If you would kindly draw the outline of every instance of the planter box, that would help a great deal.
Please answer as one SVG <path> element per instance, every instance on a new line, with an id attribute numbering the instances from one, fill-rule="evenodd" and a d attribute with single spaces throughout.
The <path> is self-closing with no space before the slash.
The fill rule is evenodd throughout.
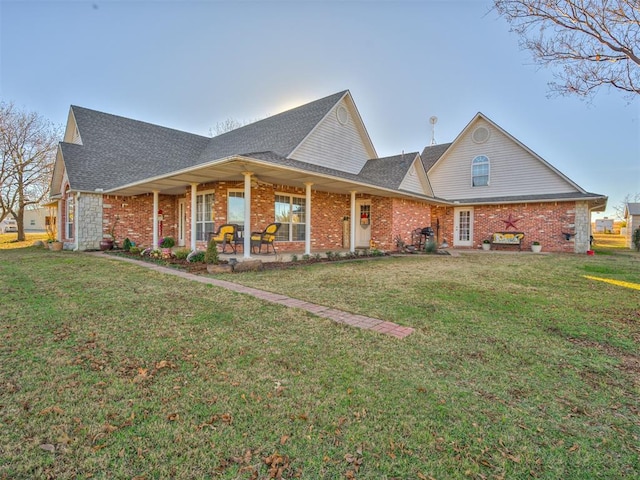
<path id="1" fill-rule="evenodd" d="M 208 263 L 207 268 L 208 273 L 212 274 L 227 273 L 231 273 L 233 270 L 232 266 L 228 264 L 209 264 Z"/>
<path id="2" fill-rule="evenodd" d="M 532 252 L 536 253 L 540 253 L 542 248 L 542 245 L 531 245 L 531 248 Z"/>

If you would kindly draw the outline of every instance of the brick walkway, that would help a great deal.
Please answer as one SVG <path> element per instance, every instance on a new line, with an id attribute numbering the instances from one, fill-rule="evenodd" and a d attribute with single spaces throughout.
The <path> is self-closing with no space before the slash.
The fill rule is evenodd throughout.
<path id="1" fill-rule="evenodd" d="M 335 322 L 367 330 L 371 330 L 398 338 L 404 338 L 415 331 L 410 327 L 404 327 L 394 323 L 370 317 L 355 314 L 312 303 L 278 294 L 242 285 L 227 281 L 200 275 L 196 275 L 146 262 L 110 255 L 110 259 L 126 261 L 166 274 L 177 276 L 185 279 L 213 285 L 235 292 L 249 295 L 273 303 L 293 308 L 299 308 L 320 317 L 326 318 Z M 94 255 L 107 256 L 97 251 Z"/>

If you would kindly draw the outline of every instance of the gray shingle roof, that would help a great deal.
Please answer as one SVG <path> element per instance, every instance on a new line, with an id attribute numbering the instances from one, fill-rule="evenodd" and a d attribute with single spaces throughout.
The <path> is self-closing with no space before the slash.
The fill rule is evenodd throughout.
<path id="1" fill-rule="evenodd" d="M 424 167 L 427 172 L 440 158 L 453 143 L 445 143 L 447 144 L 442 144 L 430 146 L 425 147 L 421 155 L 421 157 Z"/>
<path id="2" fill-rule="evenodd" d="M 241 155 L 253 152 L 265 152 L 270 151 L 282 157 L 288 157 L 290 154 L 348 91 L 343 91 L 281 113 L 212 138 L 209 144 L 197 163 L 205 162 L 233 155 Z"/>
<path id="3" fill-rule="evenodd" d="M 568 193 L 538 194 L 536 195 L 518 195 L 494 197 L 462 198 L 464 199 L 452 198 L 446 199 L 452 202 L 463 204 L 479 204 L 502 203 L 541 201 L 567 200 L 582 199 L 586 200 L 591 199 L 602 198 L 603 195 L 592 193 L 570 192 Z"/>
<path id="4" fill-rule="evenodd" d="M 627 208 L 629 215 L 640 215 L 640 203 L 627 203 Z"/>
<path id="5" fill-rule="evenodd" d="M 153 176 L 160 175 L 191 165 L 201 154 L 209 142 L 210 138 L 75 106 L 71 106 L 82 140 L 82 145 L 60 143 L 71 186 L 77 190 L 109 189 Z"/>
<path id="6" fill-rule="evenodd" d="M 385 185 L 389 188 L 399 189 L 401 183 L 418 154 L 417 152 L 413 152 L 394 156 L 368 160 L 359 173 L 359 177 L 368 183 L 382 186 Z"/>
<path id="7" fill-rule="evenodd" d="M 71 106 L 82 140 L 82 146 L 62 142 L 61 146 L 71 186 L 75 190 L 91 191 L 100 188 L 107 190 L 229 156 L 270 151 L 281 157 L 287 157 L 348 91 L 343 91 L 212 138 L 197 135 L 76 106 Z"/>

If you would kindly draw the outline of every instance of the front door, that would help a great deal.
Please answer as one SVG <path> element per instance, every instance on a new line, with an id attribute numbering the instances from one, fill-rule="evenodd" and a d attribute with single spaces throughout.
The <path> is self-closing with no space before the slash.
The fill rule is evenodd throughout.
<path id="1" fill-rule="evenodd" d="M 453 243 L 454 247 L 469 247 L 473 246 L 473 209 L 468 207 L 464 208 L 455 208 L 454 211 L 455 218 L 454 219 L 454 239 Z"/>
<path id="2" fill-rule="evenodd" d="M 355 248 L 370 248 L 371 232 L 371 205 L 370 200 L 361 199 L 356 201 L 356 218 L 355 241 Z"/>
<path id="3" fill-rule="evenodd" d="M 178 246 L 185 246 L 186 218 L 186 200 L 181 198 L 178 202 Z"/>

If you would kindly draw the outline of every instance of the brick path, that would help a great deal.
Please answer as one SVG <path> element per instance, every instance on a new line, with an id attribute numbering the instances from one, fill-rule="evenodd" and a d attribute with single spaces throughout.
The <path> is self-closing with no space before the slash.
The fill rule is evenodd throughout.
<path id="1" fill-rule="evenodd" d="M 182 271 L 160 266 L 154 264 L 112 255 L 110 259 L 126 261 L 166 274 L 177 276 L 185 279 L 213 285 L 232 291 L 249 295 L 273 303 L 293 308 L 299 308 L 320 317 L 329 319 L 335 322 L 367 330 L 371 330 L 398 338 L 403 338 L 414 332 L 414 328 L 401 326 L 395 323 L 343 311 L 293 298 L 287 296 L 205 276 L 192 274 Z M 98 252 L 91 254 L 105 256 Z"/>

